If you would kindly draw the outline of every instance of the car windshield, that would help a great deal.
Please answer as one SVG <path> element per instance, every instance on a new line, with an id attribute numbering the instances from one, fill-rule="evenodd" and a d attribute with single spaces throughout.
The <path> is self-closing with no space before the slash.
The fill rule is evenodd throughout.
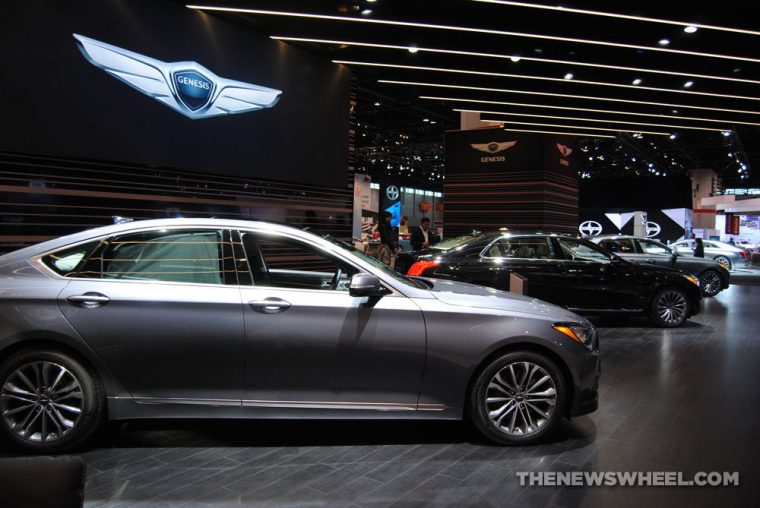
<path id="1" fill-rule="evenodd" d="M 482 237 L 482 235 L 477 236 L 469 235 L 465 235 L 458 237 L 452 238 L 431 246 L 432 249 L 441 250 L 447 250 L 452 249 L 465 244 L 475 239 Z"/>
<path id="2" fill-rule="evenodd" d="M 424 289 L 430 289 L 430 286 L 419 280 L 405 276 L 377 259 L 364 253 L 347 243 L 339 241 L 329 237 L 325 239 L 340 246 L 351 255 L 370 264 L 384 273 L 392 277 L 396 280 L 409 286 Z"/>

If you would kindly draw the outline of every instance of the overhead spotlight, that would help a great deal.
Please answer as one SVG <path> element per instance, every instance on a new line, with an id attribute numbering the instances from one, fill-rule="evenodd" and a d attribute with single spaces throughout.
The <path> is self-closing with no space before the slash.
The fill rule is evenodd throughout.
<path id="1" fill-rule="evenodd" d="M 373 13 L 372 9 L 366 8 L 361 11 L 361 15 L 365 16 L 369 16 Z"/>
<path id="2" fill-rule="evenodd" d="M 429 122 L 430 121 L 429 118 L 425 118 L 421 121 L 425 122 Z"/>
<path id="3" fill-rule="evenodd" d="M 429 123 L 432 124 L 436 124 L 436 121 L 431 120 Z"/>
<path id="4" fill-rule="evenodd" d="M 673 133 L 672 134 L 671 133 L 669 137 L 672 141 L 673 140 L 677 138 L 677 134 Z"/>
<path id="5" fill-rule="evenodd" d="M 565 80 L 572 80 L 574 76 L 572 73 L 566 73 L 564 77 Z"/>
<path id="6" fill-rule="evenodd" d="M 672 112 L 674 114 L 678 114 L 678 110 L 677 109 L 673 109 Z"/>
<path id="7" fill-rule="evenodd" d="M 642 79 L 641 78 L 637 78 L 632 81 L 633 86 L 634 85 L 640 85 L 642 83 Z"/>
<path id="8" fill-rule="evenodd" d="M 369 3 L 373 3 L 377 1 L 375 0 L 366 0 L 368 4 Z"/>
<path id="9" fill-rule="evenodd" d="M 724 137 L 727 137 L 731 135 L 731 132 L 729 131 L 723 131 L 722 134 Z"/>
<path id="10" fill-rule="evenodd" d="M 685 27 L 684 28 L 684 32 L 689 33 L 693 33 L 697 32 L 698 28 L 697 26 L 693 25 L 689 25 Z"/>
<path id="11" fill-rule="evenodd" d="M 670 40 L 666 38 L 665 38 L 658 40 L 658 44 L 661 46 L 666 46 L 670 44 Z"/>
<path id="12" fill-rule="evenodd" d="M 378 107 L 382 105 L 381 104 L 380 102 L 376 102 L 375 101 L 374 106 Z"/>
<path id="13" fill-rule="evenodd" d="M 689 88 L 693 86 L 694 84 L 694 82 L 690 80 L 690 81 L 685 82 L 683 86 L 685 88 Z"/>
<path id="14" fill-rule="evenodd" d="M 742 69 L 738 67 L 736 68 L 734 68 L 733 71 L 734 73 L 738 73 L 741 72 Z"/>
<path id="15" fill-rule="evenodd" d="M 415 46 L 410 46 L 408 49 L 409 53 L 417 53 L 419 50 L 419 48 Z"/>
<path id="16" fill-rule="evenodd" d="M 510 60 L 515 63 L 519 62 L 521 59 L 521 57 L 516 55 L 510 57 Z"/>

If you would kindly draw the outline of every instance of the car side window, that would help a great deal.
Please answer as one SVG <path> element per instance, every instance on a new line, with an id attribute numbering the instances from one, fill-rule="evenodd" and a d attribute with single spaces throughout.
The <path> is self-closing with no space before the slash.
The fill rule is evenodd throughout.
<path id="1" fill-rule="evenodd" d="M 42 263 L 58 274 L 65 277 L 77 277 L 78 271 L 87 260 L 101 244 L 100 240 L 94 241 L 63 249 L 49 254 L 41 258 Z"/>
<path id="2" fill-rule="evenodd" d="M 670 254 L 670 251 L 665 247 L 655 242 L 647 240 L 637 240 L 641 248 L 642 252 L 649 254 Z"/>
<path id="3" fill-rule="evenodd" d="M 519 237 L 503 237 L 492 243 L 483 254 L 485 257 L 496 258 L 547 259 L 553 259 L 553 252 L 547 238 Z"/>
<path id="4" fill-rule="evenodd" d="M 610 262 L 610 258 L 609 255 L 602 252 L 589 245 L 578 240 L 566 238 L 560 238 L 559 243 L 565 258 L 571 260 L 605 262 Z"/>
<path id="5" fill-rule="evenodd" d="M 611 252 L 618 253 L 634 253 L 635 251 L 632 241 L 629 239 L 608 239 L 600 242 L 600 245 Z"/>
<path id="6" fill-rule="evenodd" d="M 221 230 L 190 230 L 180 229 L 151 231 L 120 235 L 110 238 L 98 258 L 89 260 L 83 272 L 85 276 L 116 280 L 142 280 L 189 283 L 224 284 L 224 251 Z"/>
<path id="7" fill-rule="evenodd" d="M 302 241 L 275 235 L 241 232 L 243 245 L 254 285 L 258 286 L 297 289 L 348 291 L 351 277 L 360 271 L 334 256 Z"/>

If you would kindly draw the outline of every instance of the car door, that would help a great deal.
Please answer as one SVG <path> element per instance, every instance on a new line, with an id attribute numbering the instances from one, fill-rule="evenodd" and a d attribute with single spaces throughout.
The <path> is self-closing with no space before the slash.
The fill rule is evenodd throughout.
<path id="1" fill-rule="evenodd" d="M 409 410 L 416 407 L 424 367 L 426 335 L 422 312 L 411 300 L 395 292 L 369 302 L 367 298 L 350 296 L 348 289 L 351 276 L 359 271 L 356 265 L 327 249 L 312 245 L 299 238 L 250 230 L 241 232 L 242 253 L 251 271 L 250 285 L 242 286 L 246 343 L 243 406 L 288 408 Z"/>
<path id="2" fill-rule="evenodd" d="M 694 250 L 695 244 L 694 240 L 684 240 L 673 244 L 672 246 L 679 255 L 688 256 L 694 256 Z"/>
<path id="3" fill-rule="evenodd" d="M 654 240 L 644 239 L 636 239 L 635 241 L 639 252 L 638 256 L 644 262 L 670 268 L 678 268 L 677 265 L 678 256 L 674 257 L 670 249 L 666 246 Z"/>
<path id="4" fill-rule="evenodd" d="M 564 295 L 564 306 L 573 309 L 617 310 L 638 309 L 641 305 L 639 298 L 640 290 L 631 264 L 623 260 L 617 260 L 598 246 L 588 241 L 570 238 L 558 237 L 557 241 L 560 253 L 564 257 L 562 270 L 560 274 L 558 287 Z"/>
<path id="5" fill-rule="evenodd" d="M 629 238 L 609 238 L 599 241 L 598 245 L 622 258 L 635 263 L 646 262 L 646 257 L 641 255 L 641 251 L 636 248 L 633 239 Z"/>
<path id="6" fill-rule="evenodd" d="M 548 237 L 538 236 L 520 236 L 506 235 L 495 240 L 481 252 L 481 265 L 487 265 L 487 269 L 495 274 L 497 288 L 502 289 L 510 289 L 510 276 L 513 272 L 527 279 L 527 295 L 552 302 L 556 301 L 558 297 L 554 284 L 554 280 L 560 269 L 560 262 L 556 259 L 556 255 Z"/>
<path id="7" fill-rule="evenodd" d="M 231 259 L 230 241 L 222 241 L 227 232 L 211 228 L 174 228 L 147 230 L 117 235 L 106 239 L 59 296 L 59 306 L 64 315 L 120 382 L 136 399 L 154 402 L 224 405 L 240 405 L 243 364 L 243 320 L 239 286 L 227 276 L 231 273 L 226 265 Z"/>

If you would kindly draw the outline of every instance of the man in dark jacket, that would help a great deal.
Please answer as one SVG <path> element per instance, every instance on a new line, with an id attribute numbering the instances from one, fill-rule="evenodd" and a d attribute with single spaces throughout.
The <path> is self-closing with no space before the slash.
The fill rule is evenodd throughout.
<path id="1" fill-rule="evenodd" d="M 439 241 L 438 236 L 429 231 L 430 223 L 430 219 L 426 217 L 423 217 L 420 222 L 420 227 L 413 228 L 410 242 L 414 251 L 425 249 Z"/>

